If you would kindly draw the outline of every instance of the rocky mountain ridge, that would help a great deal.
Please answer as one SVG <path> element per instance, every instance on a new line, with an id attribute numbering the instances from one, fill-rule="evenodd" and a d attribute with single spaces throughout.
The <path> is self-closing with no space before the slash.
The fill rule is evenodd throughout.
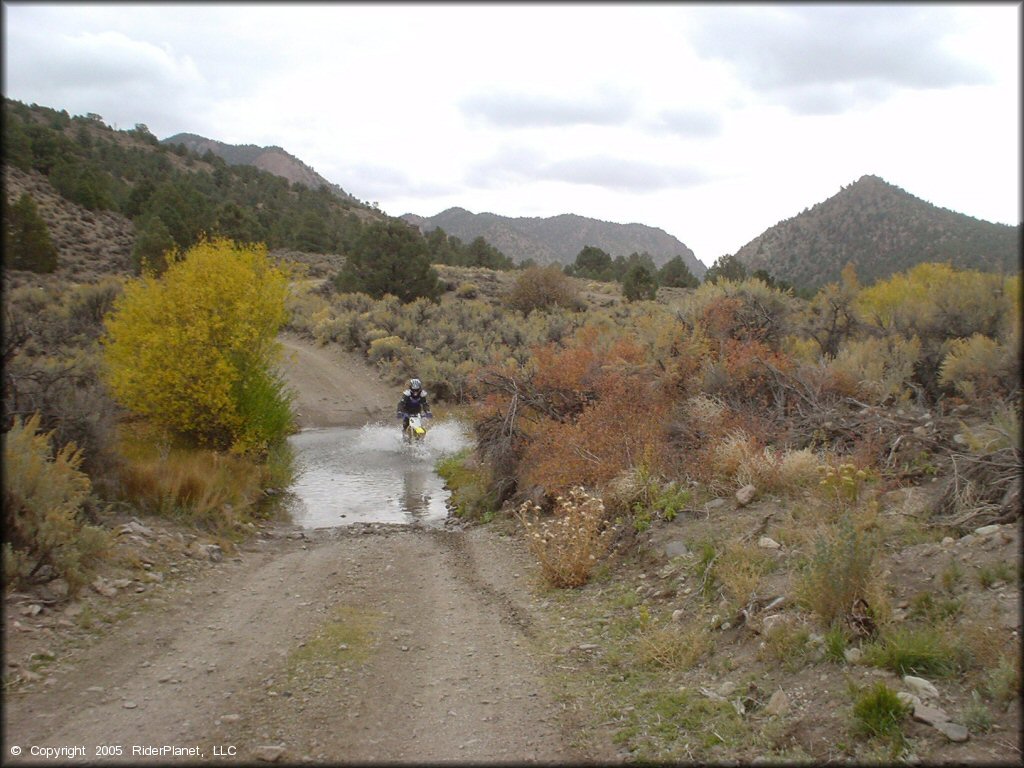
<path id="1" fill-rule="evenodd" d="M 593 219 L 574 214 L 566 214 L 550 217 L 507 217 L 488 212 L 475 214 L 463 208 L 454 207 L 430 217 L 407 214 L 400 217 L 420 228 L 425 233 L 439 227 L 449 234 L 467 242 L 480 236 L 517 262 L 533 259 L 538 264 L 571 264 L 584 247 L 589 245 L 602 249 L 614 257 L 646 252 L 651 255 L 656 265 L 660 266 L 678 255 L 694 275 L 700 278 L 706 271 L 706 266 L 696 258 L 692 250 L 676 238 L 660 229 L 637 223 L 621 224 Z"/>
<path id="2" fill-rule="evenodd" d="M 355 200 L 355 198 L 338 185 L 330 182 L 312 168 L 279 146 L 233 145 L 189 133 L 180 133 L 162 140 L 161 144 L 170 145 L 180 144 L 200 155 L 208 151 L 221 158 L 230 165 L 250 165 L 287 179 L 291 182 L 302 184 L 312 189 L 317 189 L 324 185 L 343 199 Z"/>

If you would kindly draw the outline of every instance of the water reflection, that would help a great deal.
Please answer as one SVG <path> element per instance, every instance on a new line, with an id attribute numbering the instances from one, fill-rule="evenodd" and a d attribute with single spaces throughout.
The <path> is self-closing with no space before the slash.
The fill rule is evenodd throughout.
<path id="1" fill-rule="evenodd" d="M 427 525 L 440 525 L 447 516 L 448 492 L 433 469 L 437 460 L 466 446 L 469 439 L 457 423 L 435 422 L 423 443 L 410 444 L 403 441 L 397 427 L 392 425 L 368 425 L 360 429 L 342 427 L 307 430 L 291 437 L 298 477 L 291 489 L 293 496 L 290 512 L 295 523 L 306 528 L 337 527 L 361 522 L 406 523 L 417 521 Z"/>

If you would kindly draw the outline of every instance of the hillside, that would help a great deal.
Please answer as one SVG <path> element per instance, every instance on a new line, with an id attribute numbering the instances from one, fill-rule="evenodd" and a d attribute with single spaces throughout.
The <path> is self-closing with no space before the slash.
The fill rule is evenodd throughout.
<path id="1" fill-rule="evenodd" d="M 707 269 L 686 245 L 662 230 L 641 224 L 620 224 L 592 219 L 573 214 L 565 214 L 548 218 L 528 217 L 511 218 L 490 213 L 476 214 L 456 206 L 429 218 L 406 213 L 402 218 L 427 232 L 439 227 L 448 234 L 469 242 L 480 235 L 516 262 L 532 259 L 539 264 L 570 264 L 587 244 L 602 249 L 614 257 L 646 252 L 651 255 L 656 265 L 661 266 L 678 254 L 695 276 L 702 277 Z"/>
<path id="2" fill-rule="evenodd" d="M 833 196 L 792 218 L 782 221 L 739 249 L 734 256 L 750 270 L 765 269 L 773 276 L 797 286 L 815 288 L 838 279 L 846 263 L 854 264 L 861 282 L 869 283 L 908 269 L 921 262 L 947 262 L 956 267 L 988 271 L 1015 270 L 1018 266 L 1021 244 L 1021 228 L 983 221 L 930 204 L 875 176 L 865 175 Z"/>
<path id="3" fill-rule="evenodd" d="M 129 130 L 115 130 L 95 114 L 71 116 L 65 111 L 3 99 L 4 136 L 5 200 L 10 205 L 23 193 L 29 193 L 59 250 L 58 270 L 99 273 L 97 259 L 118 261 L 114 271 L 137 266 L 142 258 L 154 259 L 171 247 L 188 248 L 203 234 L 222 236 L 245 242 L 264 242 L 270 248 L 322 254 L 342 254 L 365 223 L 385 217 L 324 180 L 283 150 L 254 148 L 253 164 L 232 164 L 204 144 L 191 149 L 185 143 L 161 143 L 142 123 Z M 116 237 L 94 226 L 96 222 L 112 222 Z M 249 148 L 237 148 L 233 162 L 245 156 Z M 92 249 L 90 259 L 72 250 Z M 291 183 L 301 178 L 320 184 Z"/>
<path id="4" fill-rule="evenodd" d="M 108 211 L 91 211 L 62 197 L 42 174 L 33 171 L 29 172 L 5 164 L 3 178 L 6 203 L 11 205 L 21 194 L 28 193 L 36 203 L 40 215 L 47 225 L 51 239 L 58 252 L 58 273 L 54 280 L 74 283 L 94 281 L 105 274 L 129 274 L 132 270 L 131 252 L 135 237 L 132 222 L 122 215 Z M 31 273 L 7 272 L 4 276 L 9 288 L 24 281 L 40 283 L 40 277 Z"/>
<path id="5" fill-rule="evenodd" d="M 160 141 L 165 145 L 182 145 L 195 154 L 202 156 L 208 151 L 223 159 L 230 165 L 248 165 L 284 178 L 293 183 L 302 184 L 313 190 L 325 186 L 340 197 L 349 200 L 356 199 L 339 186 L 328 181 L 312 168 L 280 147 L 275 146 L 263 147 L 252 145 L 233 145 L 189 133 L 180 133 Z"/>

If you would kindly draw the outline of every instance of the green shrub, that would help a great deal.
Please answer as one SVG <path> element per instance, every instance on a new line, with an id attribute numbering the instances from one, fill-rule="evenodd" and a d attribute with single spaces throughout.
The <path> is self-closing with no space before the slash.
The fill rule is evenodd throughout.
<path id="1" fill-rule="evenodd" d="M 958 615 L 963 609 L 963 599 L 951 597 L 936 597 L 930 592 L 923 592 L 913 598 L 910 605 L 910 616 L 916 618 L 922 618 L 931 622 L 940 621 Z"/>
<path id="2" fill-rule="evenodd" d="M 547 267 L 534 267 L 524 270 L 517 278 L 507 297 L 507 303 L 511 308 L 527 314 L 536 309 L 542 310 L 554 307 L 574 307 L 578 302 L 578 296 L 570 278 L 565 275 L 557 265 L 551 265 Z"/>
<path id="3" fill-rule="evenodd" d="M 370 343 L 367 356 L 371 363 L 378 363 L 382 361 L 395 361 L 408 357 L 412 350 L 399 336 L 390 335 L 373 339 Z"/>
<path id="4" fill-rule="evenodd" d="M 874 581 L 878 578 L 874 566 L 878 545 L 866 532 L 856 530 L 849 516 L 844 516 L 836 527 L 819 535 L 809 563 L 801 578 L 799 591 L 802 599 L 827 627 L 847 619 L 855 603 L 869 600 L 876 592 Z"/>
<path id="5" fill-rule="evenodd" d="M 941 629 L 933 627 L 898 627 L 886 633 L 877 641 L 865 647 L 865 658 L 869 664 L 889 669 L 902 675 L 909 674 L 913 675 L 950 676 L 959 671 L 962 665 L 963 650 L 947 637 Z"/>
<path id="6" fill-rule="evenodd" d="M 969 399 L 987 399 L 1004 396 L 1014 391 L 1019 379 L 1018 349 L 981 334 L 974 334 L 970 338 L 952 340 L 940 368 L 939 383 L 950 390 Z"/>
<path id="7" fill-rule="evenodd" d="M 4 456 L 3 495 L 5 529 L 4 570 L 8 586 L 29 582 L 49 566 L 53 577 L 64 577 L 73 595 L 85 584 L 96 561 L 103 556 L 109 544 L 109 538 L 102 529 L 80 523 L 79 514 L 90 493 L 91 485 L 88 477 L 78 470 L 84 457 L 74 444 L 65 445 L 52 457 L 51 434 L 38 434 L 40 418 L 36 413 L 26 423 L 16 418 L 12 427 L 3 437 Z"/>
<path id="8" fill-rule="evenodd" d="M 991 731 L 993 726 L 993 717 L 991 711 L 983 702 L 977 690 L 972 691 L 971 702 L 963 709 L 963 723 L 971 733 L 983 733 Z"/>
<path id="9" fill-rule="evenodd" d="M 477 285 L 471 282 L 463 282 L 458 284 L 455 292 L 457 297 L 461 299 L 476 299 L 479 294 L 479 289 Z"/>
<path id="10" fill-rule="evenodd" d="M 488 471 L 473 458 L 470 449 L 465 449 L 453 455 L 440 460 L 437 464 L 436 470 L 451 492 L 450 503 L 457 516 L 468 519 L 475 519 L 489 522 L 497 510 L 496 496 L 492 489 Z"/>
<path id="11" fill-rule="evenodd" d="M 824 637 L 824 644 L 825 658 L 834 663 L 843 664 L 846 660 L 845 653 L 848 643 L 848 635 L 842 624 L 836 623 L 829 628 Z"/>
<path id="12" fill-rule="evenodd" d="M 853 714 L 858 732 L 871 737 L 899 743 L 903 743 L 902 723 L 909 713 L 909 707 L 900 700 L 895 692 L 879 681 L 870 688 L 860 693 L 854 703 Z"/>
<path id="13" fill-rule="evenodd" d="M 1007 706 L 1013 701 L 1019 699 L 1021 682 L 1020 675 L 1020 656 L 1002 656 L 997 665 L 986 673 L 984 683 L 984 692 L 986 697 L 1000 705 Z"/>
<path id="14" fill-rule="evenodd" d="M 829 363 L 829 369 L 839 375 L 847 376 L 857 383 L 861 394 L 879 403 L 889 396 L 901 396 L 914 373 L 914 367 L 920 357 L 920 341 L 915 337 L 908 340 L 897 334 L 884 337 L 850 341 L 842 346 L 834 360 Z"/>

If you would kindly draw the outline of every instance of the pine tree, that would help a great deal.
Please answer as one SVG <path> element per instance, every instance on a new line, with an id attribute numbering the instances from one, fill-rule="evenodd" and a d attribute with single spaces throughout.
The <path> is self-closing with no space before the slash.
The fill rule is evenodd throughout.
<path id="1" fill-rule="evenodd" d="M 659 271 L 659 281 L 661 285 L 669 287 L 691 288 L 695 288 L 699 286 L 700 282 L 692 273 L 686 265 L 681 256 L 677 255 L 663 266 Z"/>
<path id="2" fill-rule="evenodd" d="M 406 303 L 421 297 L 436 299 L 440 294 L 441 288 L 436 271 L 430 266 L 430 254 L 425 240 L 417 231 L 401 220 L 390 220 L 371 224 L 361 233 L 347 257 L 345 265 L 334 281 L 341 291 L 365 293 L 376 299 L 390 293 Z"/>
<path id="3" fill-rule="evenodd" d="M 58 263 L 58 252 L 51 239 L 48 227 L 40 215 L 35 202 L 28 193 L 23 193 L 8 212 L 6 225 L 4 230 L 5 240 L 4 246 L 5 259 L 9 268 L 27 270 L 39 273 L 49 273 L 56 270 Z"/>
<path id="4" fill-rule="evenodd" d="M 658 286 L 655 277 L 647 267 L 638 263 L 629 268 L 623 279 L 622 288 L 624 297 L 629 301 L 651 300 L 655 298 Z"/>

